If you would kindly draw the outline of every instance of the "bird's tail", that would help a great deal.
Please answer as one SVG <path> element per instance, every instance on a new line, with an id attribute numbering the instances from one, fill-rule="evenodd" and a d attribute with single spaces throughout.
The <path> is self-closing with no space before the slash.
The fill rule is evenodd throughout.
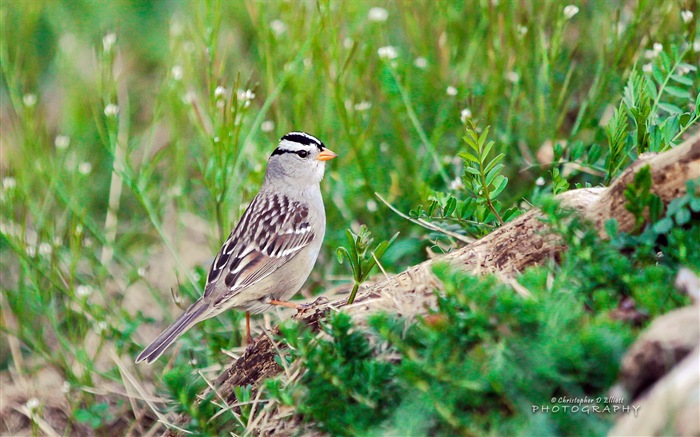
<path id="1" fill-rule="evenodd" d="M 201 315 L 206 313 L 209 308 L 209 303 L 199 300 L 189 308 L 173 323 L 165 330 L 148 346 L 140 353 L 136 359 L 136 364 L 144 360 L 149 364 L 156 360 L 170 345 L 189 329 L 197 323 L 202 320 Z"/>

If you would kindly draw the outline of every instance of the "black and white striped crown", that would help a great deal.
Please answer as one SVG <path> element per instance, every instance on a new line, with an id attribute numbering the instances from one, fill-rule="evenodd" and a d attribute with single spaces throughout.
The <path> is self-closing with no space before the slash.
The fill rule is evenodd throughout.
<path id="1" fill-rule="evenodd" d="M 297 131 L 291 132 L 283 136 L 280 140 L 278 147 L 273 151 L 272 156 L 288 153 L 297 153 L 302 150 L 309 151 L 309 148 L 314 146 L 318 148 L 319 151 L 323 151 L 325 147 L 324 143 L 315 137 L 304 132 Z"/>

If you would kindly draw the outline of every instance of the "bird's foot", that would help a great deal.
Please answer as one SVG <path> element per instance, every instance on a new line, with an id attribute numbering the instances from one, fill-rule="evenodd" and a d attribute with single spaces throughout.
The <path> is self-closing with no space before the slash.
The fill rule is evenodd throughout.
<path id="1" fill-rule="evenodd" d="M 324 296 L 319 296 L 317 299 L 312 302 L 305 304 L 301 304 L 297 305 L 297 311 L 302 312 L 320 305 L 323 305 L 329 302 L 329 299 Z"/>

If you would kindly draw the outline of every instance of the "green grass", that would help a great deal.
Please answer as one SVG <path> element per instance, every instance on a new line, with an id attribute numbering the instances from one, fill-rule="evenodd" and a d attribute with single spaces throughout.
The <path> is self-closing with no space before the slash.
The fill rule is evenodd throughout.
<path id="1" fill-rule="evenodd" d="M 345 243 L 345 229 L 365 224 L 379 242 L 401 233 L 382 259 L 383 268 L 395 273 L 426 258 L 425 251 L 455 247 L 455 240 L 417 226 L 395 214 L 375 196 L 375 192 L 404 213 L 435 202 L 428 214 L 416 212 L 459 234 L 482 235 L 497 224 L 477 194 L 460 187 L 466 163 L 457 156 L 469 150 L 463 139 L 468 120 L 494 143 L 490 158 L 503 154 L 498 174 L 509 179 L 498 200 L 505 210 L 521 201 L 582 184 L 603 184 L 641 150 L 630 147 L 637 120 L 628 110 L 645 107 L 643 95 L 627 95 L 627 104 L 607 125 L 633 70 L 645 71 L 656 93 L 647 97 L 650 114 L 666 124 L 634 137 L 656 151 L 678 144 L 683 126 L 690 125 L 698 87 L 697 72 L 677 68 L 699 64 L 697 19 L 684 23 L 680 10 L 696 7 L 690 1 L 587 2 L 570 18 L 560 2 L 331 2 L 119 1 L 97 3 L 81 0 L 19 2 L 2 2 L 0 151 L 2 235 L 0 239 L 2 306 L 0 370 L 30 380 L 50 368 L 58 374 L 66 391 L 65 434 L 86 427 L 113 430 L 128 429 L 121 418 L 144 415 L 142 403 L 135 410 L 125 393 L 135 394 L 115 356 L 127 363 L 177 312 L 171 291 L 187 303 L 198 296 L 209 261 L 260 186 L 267 158 L 281 135 L 296 128 L 315 134 L 340 156 L 330 163 L 323 187 L 329 225 L 322 254 L 306 287 L 312 294 L 352 280 L 348 265 L 338 265 L 334 252 Z M 165 370 L 166 359 L 152 368 L 128 367 L 140 384 L 153 380 L 158 394 L 171 395 L 162 372 L 191 375 L 210 364 L 208 378 L 230 360 L 219 351 L 241 344 L 241 314 L 230 312 L 195 329 L 179 342 L 183 347 Z M 385 8 L 386 22 L 369 19 L 372 7 Z M 584 162 L 583 170 L 565 171 L 565 161 Z M 48 399 L 28 392 L 22 403 L 37 396 L 43 409 Z M 540 157 L 551 148 L 556 161 Z M 180 410 L 189 411 L 189 401 L 180 400 Z"/>

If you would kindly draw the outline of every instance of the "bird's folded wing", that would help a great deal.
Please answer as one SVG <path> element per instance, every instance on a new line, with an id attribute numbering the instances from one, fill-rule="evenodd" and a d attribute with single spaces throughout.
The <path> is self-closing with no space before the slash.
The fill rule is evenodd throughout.
<path id="1" fill-rule="evenodd" d="M 220 290 L 224 287 L 214 285 L 222 281 L 229 292 L 215 298 L 214 306 L 263 279 L 288 262 L 314 239 L 314 234 L 308 221 L 309 208 L 299 202 L 290 201 L 286 196 L 277 195 L 265 196 L 258 195 L 247 209 L 240 221 L 223 246 L 212 265 L 208 276 L 204 297 L 208 297 L 216 289 Z"/>

